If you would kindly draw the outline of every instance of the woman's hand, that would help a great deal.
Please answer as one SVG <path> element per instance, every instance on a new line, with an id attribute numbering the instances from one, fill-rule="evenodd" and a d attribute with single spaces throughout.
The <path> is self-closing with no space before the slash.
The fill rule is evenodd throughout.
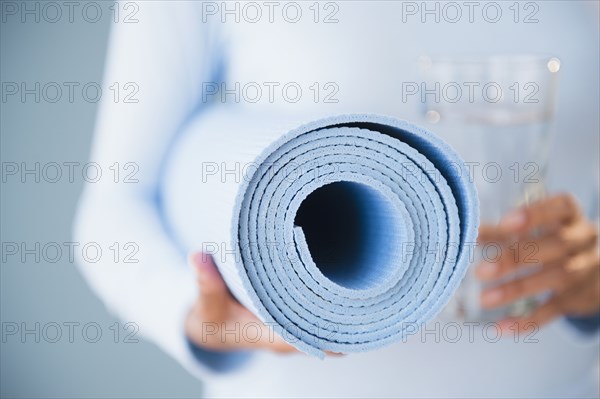
<path id="1" fill-rule="evenodd" d="M 263 349 L 283 353 L 298 352 L 295 348 L 288 344 L 235 299 L 230 293 L 211 256 L 203 253 L 197 253 L 191 256 L 191 262 L 196 271 L 199 295 L 186 320 L 185 330 L 188 337 L 193 343 L 203 348 L 220 351 L 228 351 L 254 349 Z"/>
<path id="2" fill-rule="evenodd" d="M 550 197 L 526 207 L 517 209 L 505 216 L 497 226 L 484 225 L 480 229 L 479 241 L 483 244 L 492 242 L 499 244 L 502 251 L 499 257 L 481 264 L 476 271 L 477 277 L 484 281 L 494 281 L 523 268 L 532 267 L 532 273 L 511 280 L 496 287 L 482 291 L 481 300 L 483 308 L 494 308 L 507 305 L 519 299 L 546 292 L 550 293 L 550 298 L 529 315 L 521 318 L 501 321 L 500 326 L 506 328 L 516 325 L 521 332 L 533 324 L 538 327 L 560 316 L 585 316 L 597 314 L 600 310 L 600 260 L 598 244 L 598 228 L 584 217 L 576 201 L 569 195 L 562 194 Z"/>

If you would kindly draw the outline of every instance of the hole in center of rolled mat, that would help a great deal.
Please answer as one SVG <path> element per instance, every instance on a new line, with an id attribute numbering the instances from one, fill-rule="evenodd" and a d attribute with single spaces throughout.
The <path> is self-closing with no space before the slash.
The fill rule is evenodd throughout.
<path id="1" fill-rule="evenodd" d="M 397 249 L 401 242 L 398 211 L 387 197 L 372 187 L 357 182 L 335 182 L 321 187 L 310 194 L 301 204 L 295 218 L 295 224 L 302 228 L 313 260 L 324 276 L 333 282 L 344 287 L 354 289 L 369 289 L 385 281 L 390 276 L 400 260 L 393 258 L 397 256 Z"/>

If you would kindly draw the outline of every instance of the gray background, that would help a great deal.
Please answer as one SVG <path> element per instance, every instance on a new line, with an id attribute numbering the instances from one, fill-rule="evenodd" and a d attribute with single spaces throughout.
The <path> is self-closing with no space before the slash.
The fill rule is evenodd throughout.
<path id="1" fill-rule="evenodd" d="M 153 345 L 141 340 L 137 343 L 114 343 L 111 326 L 115 321 L 89 289 L 72 262 L 64 255 L 56 264 L 42 260 L 37 264 L 32 254 L 23 262 L 16 256 L 7 257 L 0 267 L 1 323 L 25 323 L 29 329 L 38 321 L 41 328 L 48 323 L 80 322 L 79 329 L 75 329 L 74 342 L 69 344 L 66 326 L 62 325 L 63 337 L 56 343 L 46 342 L 43 337 L 36 344 L 34 335 L 27 335 L 23 341 L 19 335 L 5 337 L 0 353 L 0 384 L 2 397 L 197 397 L 201 395 L 201 384 Z M 108 8 L 113 2 L 101 2 L 103 15 L 97 23 L 88 23 L 76 12 L 73 24 L 65 15 L 57 23 L 35 22 L 31 15 L 24 24 L 16 17 L 7 17 L 1 24 L 1 50 L 0 81 L 5 82 L 25 82 L 32 87 L 35 82 L 81 82 L 101 82 L 107 37 L 112 16 Z M 63 96 L 57 103 L 49 103 L 42 98 L 38 104 L 30 95 L 23 104 L 16 95 L 1 103 L 1 162 L 25 162 L 32 167 L 35 162 L 87 162 L 97 104 L 85 101 L 79 93 L 70 104 L 64 91 Z M 77 177 L 72 184 L 64 176 L 59 183 L 36 182 L 28 175 L 26 184 L 13 176 L 1 185 L 1 242 L 26 243 L 29 249 L 39 242 L 43 245 L 50 242 L 62 243 L 72 241 L 71 227 L 75 207 L 82 185 L 82 179 Z M 104 336 L 96 343 L 88 343 L 82 338 L 81 326 L 94 321 L 100 325 Z M 49 338 L 53 338 L 54 331 L 47 330 Z"/>

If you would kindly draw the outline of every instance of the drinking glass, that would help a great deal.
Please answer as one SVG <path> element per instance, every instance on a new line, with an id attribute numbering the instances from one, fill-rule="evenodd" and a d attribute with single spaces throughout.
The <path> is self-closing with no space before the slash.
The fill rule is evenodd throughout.
<path id="1" fill-rule="evenodd" d="M 479 58 L 443 58 L 421 57 L 419 67 L 423 80 L 418 87 L 423 116 L 432 129 L 447 140 L 465 160 L 470 177 L 474 179 L 479 194 L 481 223 L 497 224 L 501 217 L 513 208 L 530 203 L 544 197 L 546 168 L 557 93 L 557 81 L 560 62 L 556 57 L 527 55 L 508 55 Z M 475 247 L 472 265 L 455 296 L 445 311 L 447 316 L 464 320 L 492 321 L 509 316 L 522 316 L 533 310 L 539 298 L 528 298 L 501 309 L 490 311 L 481 309 L 479 297 L 482 289 L 486 287 L 474 277 L 474 268 L 483 258 L 492 259 L 498 255 L 498 245 L 492 244 L 484 246 Z M 522 274 L 531 271 L 533 266 L 519 269 Z"/>

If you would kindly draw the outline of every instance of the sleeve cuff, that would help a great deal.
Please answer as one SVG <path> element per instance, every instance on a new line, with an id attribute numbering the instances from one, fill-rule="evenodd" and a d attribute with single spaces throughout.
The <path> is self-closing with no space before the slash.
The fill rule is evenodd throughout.
<path id="1" fill-rule="evenodd" d="M 226 351 L 215 351 L 200 347 L 186 338 L 189 349 L 196 360 L 203 365 L 213 373 L 228 373 L 240 369 L 248 363 L 252 357 L 252 351 L 234 351 L 230 352 Z"/>
<path id="2" fill-rule="evenodd" d="M 580 317 L 580 316 L 576 317 L 570 316 L 565 319 L 580 332 L 589 335 L 596 333 L 600 328 L 600 313 L 596 314 L 596 315 Z"/>

